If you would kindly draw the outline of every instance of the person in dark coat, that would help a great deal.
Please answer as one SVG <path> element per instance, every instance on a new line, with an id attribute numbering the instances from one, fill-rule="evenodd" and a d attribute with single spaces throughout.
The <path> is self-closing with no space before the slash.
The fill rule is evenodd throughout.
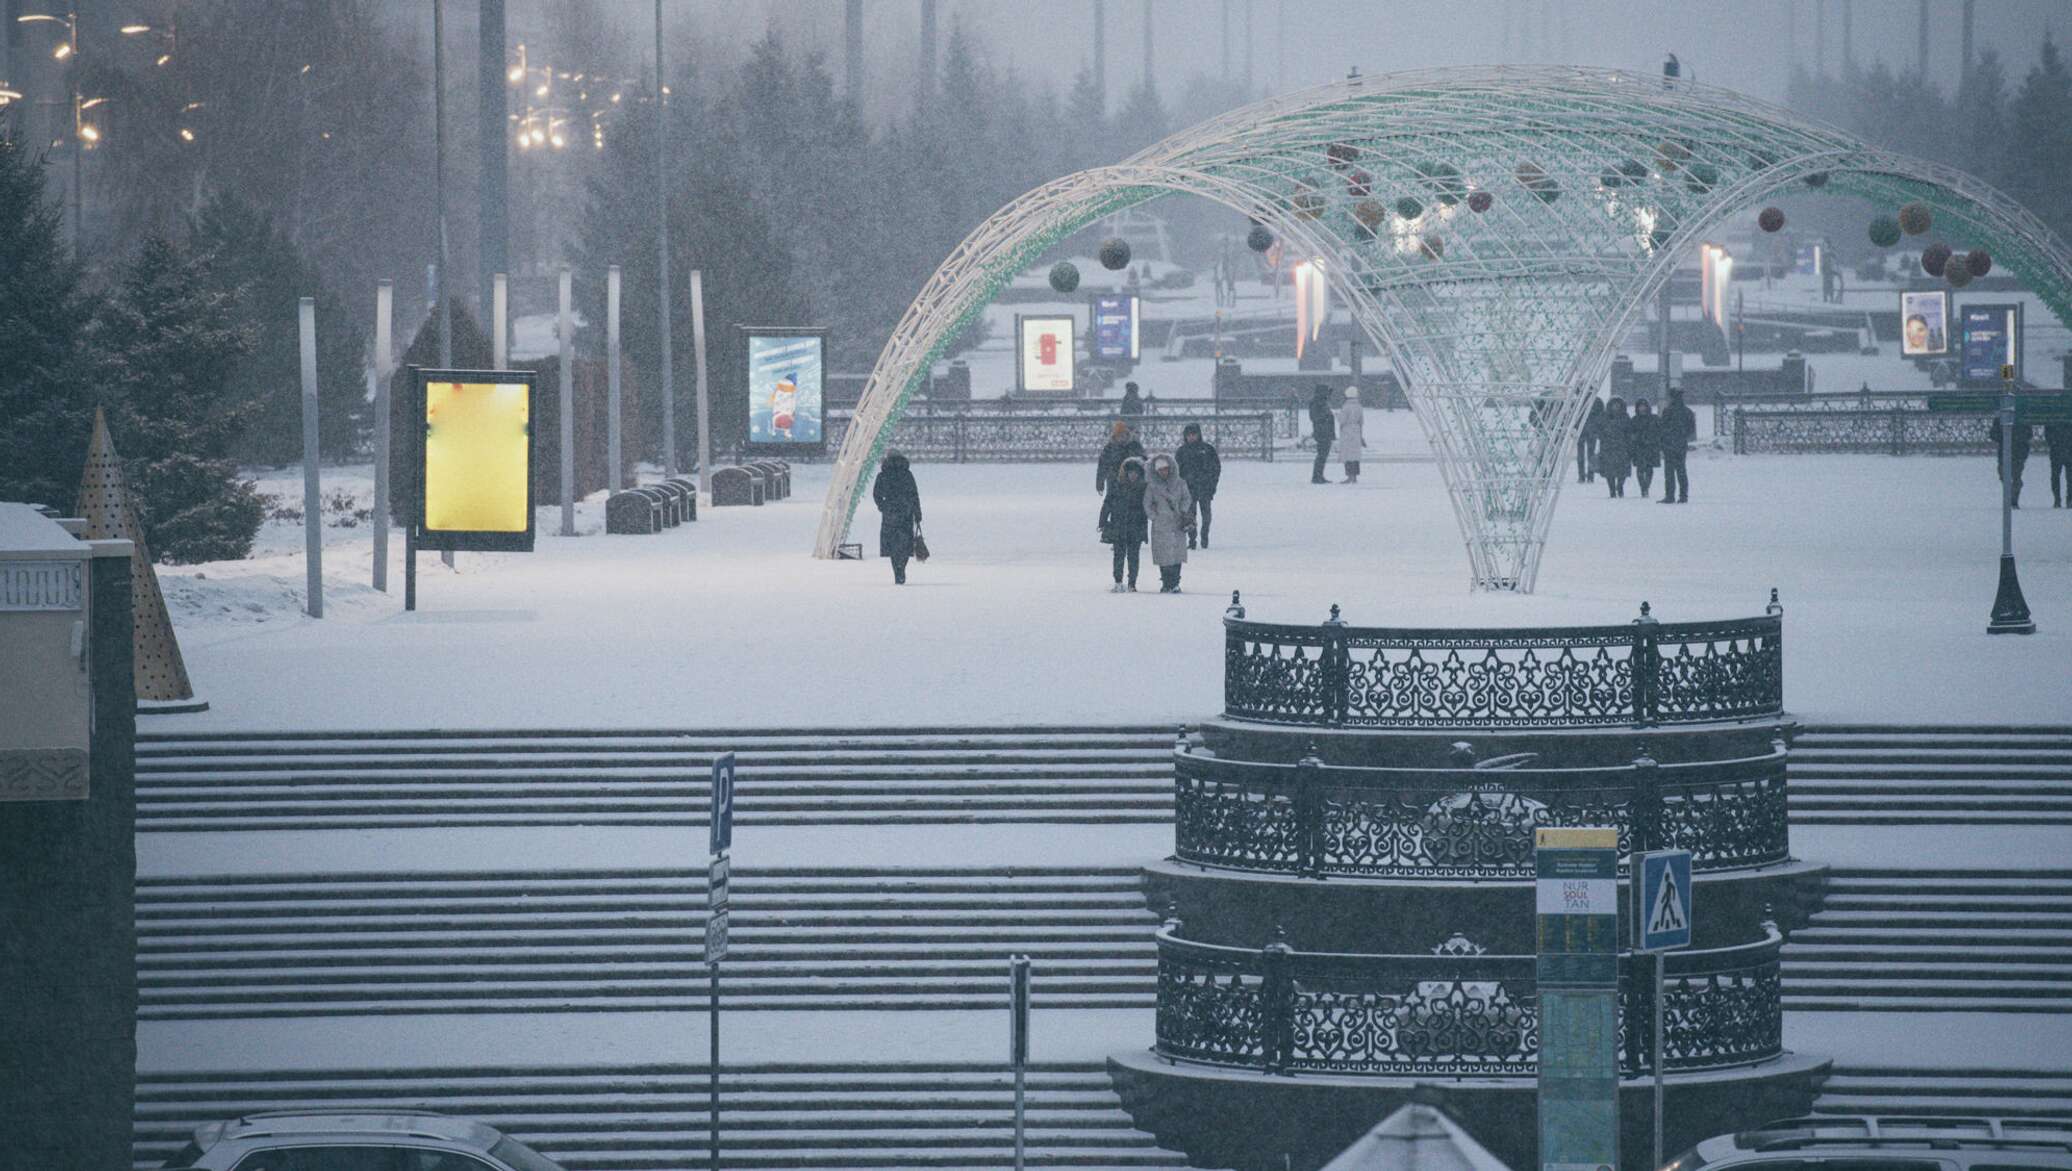
<path id="1" fill-rule="evenodd" d="M 2010 494 L 2011 507 L 2019 510 L 2026 463 L 2031 453 L 2033 438 L 2031 424 L 2017 423 L 2013 430 L 2009 453 L 2012 473 L 2012 482 Z M 1994 464 L 1997 476 L 2000 467 L 2001 429 L 1999 417 L 1996 412 L 1989 429 L 1993 452 Z"/>
<path id="2" fill-rule="evenodd" d="M 1604 415 L 1604 405 L 1601 399 L 1593 398 L 1577 441 L 1576 453 L 1579 483 L 1590 483 L 1596 475 L 1597 456 Z"/>
<path id="3" fill-rule="evenodd" d="M 1681 388 L 1672 388 L 1668 393 L 1668 403 L 1657 421 L 1656 431 L 1663 467 L 1664 496 L 1660 502 L 1688 503 L 1688 483 L 1687 460 L 1688 450 L 1697 433 L 1695 413 L 1685 404 Z"/>
<path id="4" fill-rule="evenodd" d="M 1123 460 L 1115 476 L 1111 478 L 1099 515 L 1098 526 L 1102 541 L 1112 546 L 1114 592 L 1135 592 L 1141 558 L 1141 548 L 1148 538 L 1148 520 L 1144 505 L 1146 483 L 1144 460 L 1137 456 L 1130 456 Z"/>
<path id="5" fill-rule="evenodd" d="M 892 450 L 885 455 L 872 489 L 873 500 L 881 514 L 880 544 L 881 555 L 892 560 L 895 584 L 905 585 L 907 565 L 914 552 L 915 537 L 922 520 L 922 508 L 916 481 L 910 470 L 908 459 L 900 451 Z"/>
<path id="6" fill-rule="evenodd" d="M 1649 495 L 1654 472 L 1661 455 L 1658 420 L 1648 399 L 1641 397 L 1636 399 L 1628 431 L 1629 456 L 1640 495 L 1644 498 Z"/>
<path id="7" fill-rule="evenodd" d="M 1606 478 L 1609 498 L 1623 497 L 1625 482 L 1630 470 L 1630 421 L 1623 398 L 1615 396 L 1608 400 L 1600 431 L 1599 469 Z"/>
<path id="8" fill-rule="evenodd" d="M 1312 434 L 1316 444 L 1316 453 L 1311 483 L 1316 484 L 1329 483 L 1323 473 L 1337 430 L 1334 398 L 1328 385 L 1318 384 L 1314 389 L 1309 406 Z"/>
<path id="9" fill-rule="evenodd" d="M 1125 419 L 1139 419 L 1144 413 L 1145 409 L 1139 386 L 1133 380 L 1125 383 L 1125 390 L 1121 400 L 1118 413 Z"/>
<path id="10" fill-rule="evenodd" d="M 1212 502 L 1220 481 L 1220 457 L 1215 447 L 1203 440 L 1200 424 L 1189 423 L 1183 430 L 1183 442 L 1175 455 L 1179 475 L 1188 487 L 1192 496 L 1198 521 L 1199 548 L 1208 549 L 1212 514 Z M 1196 535 L 1190 534 L 1189 549 L 1196 548 Z"/>
<path id="11" fill-rule="evenodd" d="M 2053 499 L 2053 507 L 2058 508 L 2072 502 L 2072 422 L 2053 422 L 2044 425 L 2044 435 L 2049 448 L 2049 481 Z"/>
<path id="12" fill-rule="evenodd" d="M 1111 429 L 1111 437 L 1100 454 L 1097 466 L 1096 487 L 1097 493 L 1105 494 L 1110 484 L 1124 460 L 1132 457 L 1142 460 L 1147 453 L 1129 423 L 1118 420 Z"/>

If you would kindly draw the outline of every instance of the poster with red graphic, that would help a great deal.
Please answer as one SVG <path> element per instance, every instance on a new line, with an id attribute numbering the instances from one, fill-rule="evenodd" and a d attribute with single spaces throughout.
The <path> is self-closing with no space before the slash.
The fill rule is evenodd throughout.
<path id="1" fill-rule="evenodd" d="M 1018 341 L 1018 391 L 1027 394 L 1069 395 L 1075 392 L 1075 371 L 1074 318 L 1070 316 L 1021 316 L 1016 317 Z"/>

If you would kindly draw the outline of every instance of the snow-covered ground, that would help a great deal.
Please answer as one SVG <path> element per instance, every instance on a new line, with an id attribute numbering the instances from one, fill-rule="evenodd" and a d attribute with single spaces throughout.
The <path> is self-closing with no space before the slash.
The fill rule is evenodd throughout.
<path id="1" fill-rule="evenodd" d="M 2027 638 L 1985 635 L 1998 558 L 1997 484 L 1984 459 L 1728 455 L 1706 450 L 1692 456 L 1693 503 L 1679 508 L 1568 484 L 1534 596 L 1476 595 L 1437 469 L 1421 462 L 1371 465 L 1359 486 L 1310 486 L 1307 461 L 1227 464 L 1211 550 L 1194 554 L 1181 597 L 1108 594 L 1108 549 L 1097 542 L 1093 465 L 923 465 L 917 469 L 934 557 L 898 589 L 883 561 L 821 562 L 808 556 L 829 469 L 799 465 L 794 498 L 760 508 L 708 509 L 697 523 L 653 536 L 603 536 L 600 500 L 581 506 L 577 538 L 557 537 L 558 511 L 543 508 L 533 554 L 462 554 L 454 571 L 423 555 L 417 613 L 402 613 L 401 539 L 392 539 L 389 594 L 371 590 L 368 527 L 326 528 L 326 619 L 302 617 L 301 524 L 270 521 L 251 560 L 159 569 L 196 687 L 213 705 L 205 714 L 155 718 L 150 726 L 184 730 L 400 727 L 731 727 L 1189 721 L 1221 708 L 1221 611 L 1238 589 L 1255 620 L 1319 622 L 1336 602 L 1353 624 L 1510 625 L 1626 621 L 1645 599 L 1665 621 L 1759 614 L 1774 585 L 1786 606 L 1787 703 L 1808 719 L 2058 722 L 2072 719 L 2072 511 L 2051 511 L 2039 457 L 2015 529 L 2024 585 L 2041 631 Z M 1408 415 L 1369 413 L 1387 448 L 1416 446 Z M 365 467 L 326 469 L 326 488 L 369 496 Z M 876 516 L 866 502 L 852 534 L 876 553 Z M 261 487 L 299 497 L 299 474 L 288 470 Z"/>

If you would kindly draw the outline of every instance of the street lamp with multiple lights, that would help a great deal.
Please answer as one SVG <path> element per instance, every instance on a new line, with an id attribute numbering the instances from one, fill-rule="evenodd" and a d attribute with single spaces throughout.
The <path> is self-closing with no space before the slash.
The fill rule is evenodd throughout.
<path id="1" fill-rule="evenodd" d="M 74 261 L 82 259 L 81 242 L 83 171 L 83 151 L 100 139 L 99 130 L 83 121 L 83 113 L 88 105 L 82 103 L 78 67 L 78 14 L 69 12 L 63 17 L 46 14 L 26 14 L 16 18 L 21 24 L 46 23 L 60 24 L 65 28 L 66 38 L 54 49 L 53 58 L 68 64 L 73 131 L 72 170 L 72 231 Z M 92 104 L 99 105 L 105 99 L 93 99 Z"/>

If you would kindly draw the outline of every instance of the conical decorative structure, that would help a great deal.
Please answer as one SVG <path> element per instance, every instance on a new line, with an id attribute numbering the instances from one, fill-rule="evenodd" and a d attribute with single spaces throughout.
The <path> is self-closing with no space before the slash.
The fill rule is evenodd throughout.
<path id="1" fill-rule="evenodd" d="M 176 702 L 193 700 L 194 695 L 150 556 L 102 410 L 97 408 L 76 509 L 85 520 L 89 539 L 123 539 L 133 542 L 131 565 L 134 618 L 134 679 L 138 702 Z"/>

